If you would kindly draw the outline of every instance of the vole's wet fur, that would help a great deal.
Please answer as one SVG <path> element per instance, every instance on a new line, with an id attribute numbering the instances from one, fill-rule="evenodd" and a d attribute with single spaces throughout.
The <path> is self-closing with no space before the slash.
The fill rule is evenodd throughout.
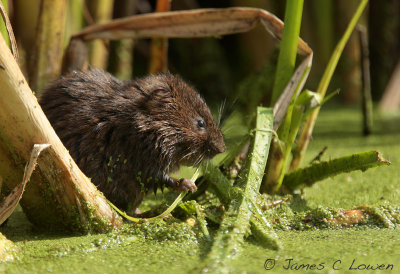
<path id="1" fill-rule="evenodd" d="M 132 210 L 138 206 L 146 193 L 164 185 L 180 190 L 193 190 L 196 186 L 189 180 L 179 180 L 168 177 L 168 173 L 175 170 L 181 165 L 197 165 L 202 159 L 208 159 L 225 150 L 224 140 L 219 128 L 213 119 L 209 109 L 203 100 L 195 90 L 178 77 L 170 74 L 159 74 L 132 81 L 120 81 L 102 70 L 95 69 L 88 71 L 75 71 L 54 81 L 43 93 L 40 99 L 40 104 L 56 132 L 80 168 L 105 195 L 109 200 L 124 210 Z"/>

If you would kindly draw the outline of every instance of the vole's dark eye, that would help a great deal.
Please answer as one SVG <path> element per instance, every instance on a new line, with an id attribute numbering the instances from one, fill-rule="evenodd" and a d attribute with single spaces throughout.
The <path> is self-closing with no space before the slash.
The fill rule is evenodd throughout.
<path id="1" fill-rule="evenodd" d="M 197 124 L 198 128 L 200 128 L 204 129 L 206 126 L 205 122 L 203 121 L 205 120 L 200 119 L 198 121 L 197 119 Z"/>

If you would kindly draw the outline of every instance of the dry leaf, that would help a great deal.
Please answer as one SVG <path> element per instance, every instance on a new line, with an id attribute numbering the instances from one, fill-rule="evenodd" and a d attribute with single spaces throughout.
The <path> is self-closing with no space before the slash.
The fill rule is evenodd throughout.
<path id="1" fill-rule="evenodd" d="M 33 171 L 35 169 L 38 157 L 42 151 L 50 146 L 49 144 L 35 144 L 32 150 L 29 162 L 28 163 L 25 168 L 23 179 L 23 181 L 12 190 L 10 194 L 6 197 L 4 199 L 0 205 L 0 224 L 2 224 L 12 213 L 19 202 L 25 189 L 25 187 L 30 178 Z"/>

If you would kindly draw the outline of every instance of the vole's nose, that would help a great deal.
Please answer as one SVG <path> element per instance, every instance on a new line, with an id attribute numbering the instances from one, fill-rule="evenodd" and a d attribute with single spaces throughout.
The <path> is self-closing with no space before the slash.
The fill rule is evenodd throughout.
<path id="1" fill-rule="evenodd" d="M 216 153 L 216 154 L 225 152 L 226 151 L 226 147 L 223 141 L 222 143 L 214 141 L 213 143 L 212 141 L 212 144 Z"/>
<path id="2" fill-rule="evenodd" d="M 223 145 L 218 148 L 218 153 L 222 153 L 226 151 L 226 147 L 225 144 L 221 144 Z"/>

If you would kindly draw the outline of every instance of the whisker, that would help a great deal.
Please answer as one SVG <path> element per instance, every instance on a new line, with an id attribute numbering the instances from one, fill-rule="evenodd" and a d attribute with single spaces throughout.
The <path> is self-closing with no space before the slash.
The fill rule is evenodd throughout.
<path id="1" fill-rule="evenodd" d="M 196 151 L 198 150 L 193 150 L 195 151 L 189 151 L 189 153 L 188 153 L 181 158 L 181 160 L 182 160 L 198 152 Z"/>
<path id="2" fill-rule="evenodd" d="M 226 134 L 227 134 L 236 128 L 235 127 L 233 124 L 232 126 L 226 127 L 225 126 L 223 130 L 225 135 Z"/>
<path id="3" fill-rule="evenodd" d="M 226 100 L 225 98 L 224 100 L 220 106 L 218 112 L 219 112 L 218 114 L 217 125 L 220 126 L 222 116 L 224 108 L 225 108 Z"/>
<path id="4" fill-rule="evenodd" d="M 193 166 L 196 166 L 201 156 L 200 154 L 196 159 L 193 164 Z"/>
<path id="5" fill-rule="evenodd" d="M 211 160 L 207 160 L 209 161 L 206 161 L 205 172 L 206 173 L 207 173 L 209 164 Z"/>
<path id="6" fill-rule="evenodd" d="M 201 163 L 204 158 L 205 154 L 203 153 L 202 155 L 201 153 L 195 163 L 195 166 L 199 165 Z"/>
<path id="7" fill-rule="evenodd" d="M 196 160 L 195 159 L 194 166 L 197 166 L 201 161 L 201 156 L 200 154 Z"/>

